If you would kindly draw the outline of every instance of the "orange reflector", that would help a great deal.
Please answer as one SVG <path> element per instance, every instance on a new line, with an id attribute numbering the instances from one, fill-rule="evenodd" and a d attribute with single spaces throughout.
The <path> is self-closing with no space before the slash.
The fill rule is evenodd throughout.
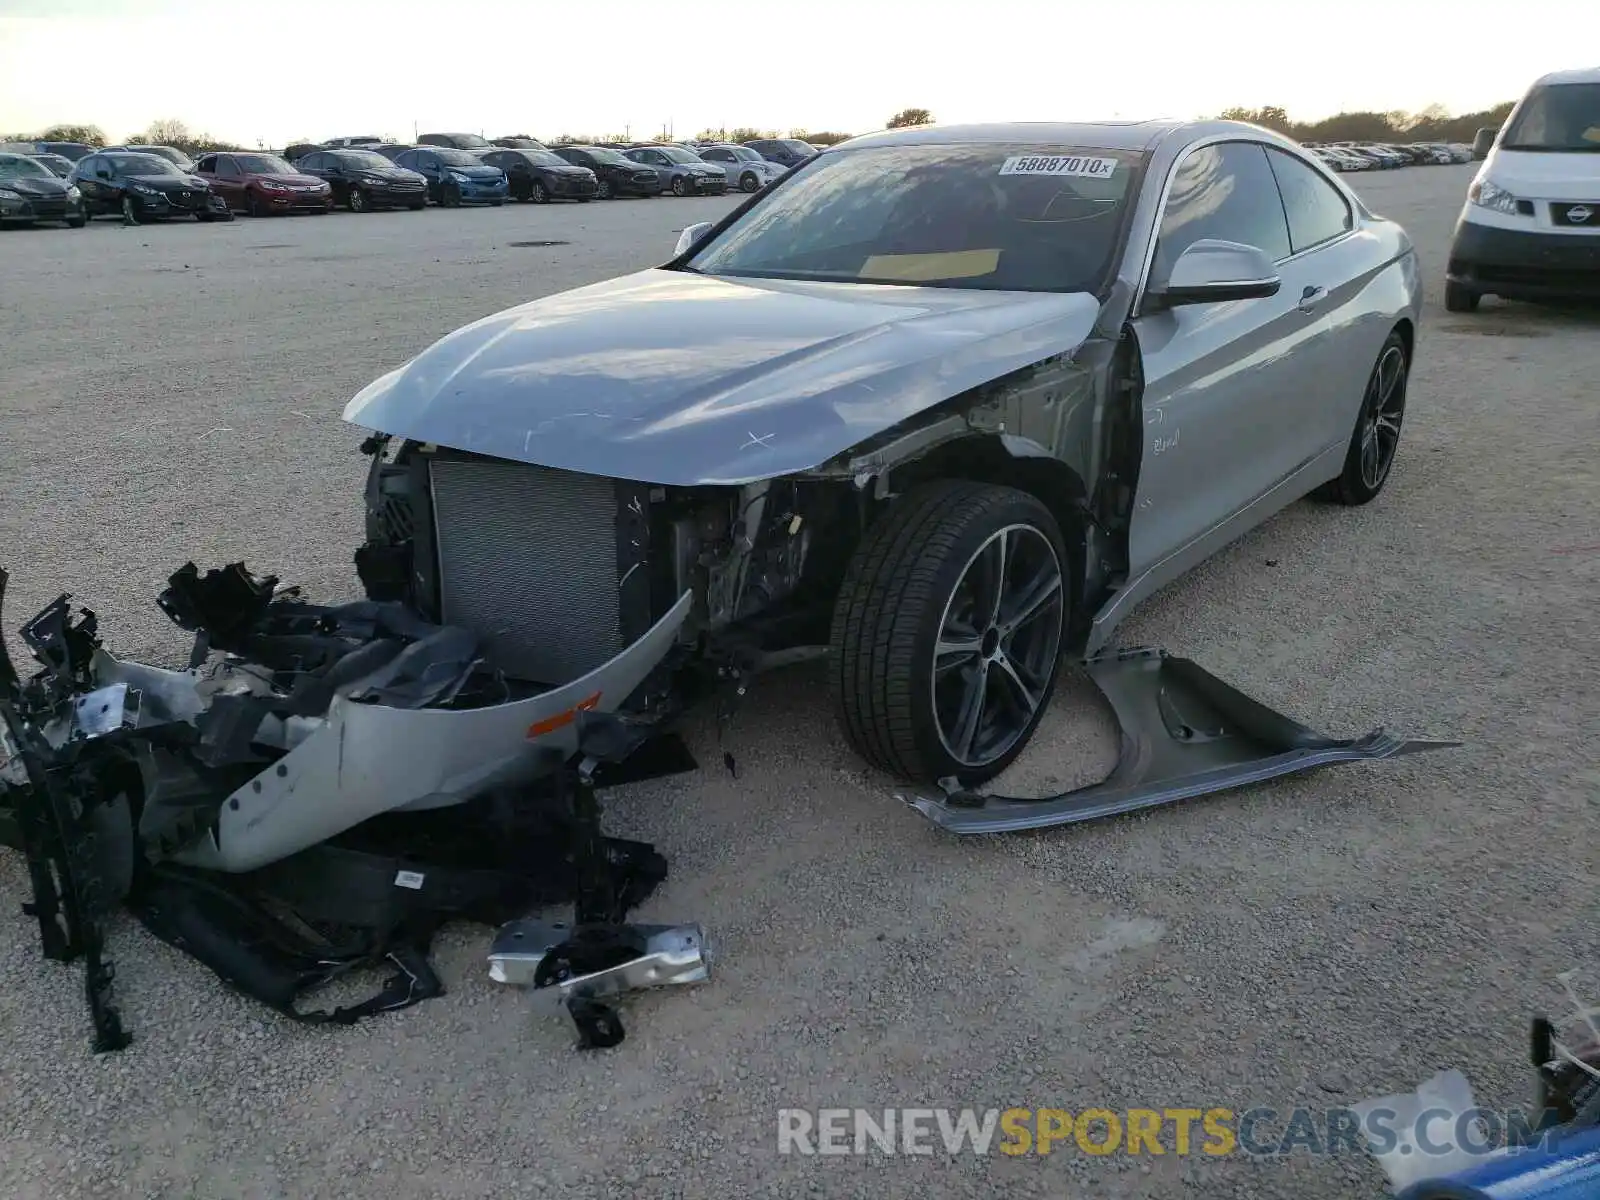
<path id="1" fill-rule="evenodd" d="M 571 708 L 531 724 L 528 729 L 526 736 L 530 739 L 542 736 L 574 723 L 577 717 L 578 712 L 595 710 L 600 702 L 602 693 L 598 692 L 580 701 Z"/>

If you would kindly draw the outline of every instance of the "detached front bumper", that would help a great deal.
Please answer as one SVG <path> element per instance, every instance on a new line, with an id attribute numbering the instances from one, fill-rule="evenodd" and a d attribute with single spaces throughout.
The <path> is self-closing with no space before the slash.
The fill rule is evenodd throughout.
<path id="1" fill-rule="evenodd" d="M 1481 294 L 1491 294 L 1510 299 L 1600 298 L 1600 233 L 1564 234 L 1506 229 L 1463 220 L 1457 223 L 1447 269 L 1447 280 Z"/>

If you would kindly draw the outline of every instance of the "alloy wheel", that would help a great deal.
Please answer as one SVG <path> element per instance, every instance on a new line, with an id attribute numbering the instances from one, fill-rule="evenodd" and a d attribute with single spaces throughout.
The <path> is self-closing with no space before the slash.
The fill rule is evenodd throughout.
<path id="1" fill-rule="evenodd" d="M 610 200 L 613 196 L 613 191 L 612 186 L 609 181 L 603 179 L 598 182 L 597 197 L 604 200 Z"/>
<path id="2" fill-rule="evenodd" d="M 548 193 L 543 183 L 538 180 L 534 180 L 531 185 L 529 195 L 529 199 L 536 204 L 543 204 L 547 202 L 548 198 Z"/>
<path id="3" fill-rule="evenodd" d="M 686 195 L 688 190 L 688 183 L 686 177 L 680 175 L 673 178 L 671 186 L 671 190 L 675 196 L 682 197 Z"/>
<path id="4" fill-rule="evenodd" d="M 1360 457 L 1361 478 L 1365 487 L 1376 490 L 1384 481 L 1394 461 L 1403 421 L 1405 394 L 1405 356 L 1401 347 L 1391 345 L 1385 349 L 1370 377 L 1363 409 Z"/>
<path id="5" fill-rule="evenodd" d="M 137 207 L 131 196 L 124 194 L 122 201 L 122 214 L 127 224 L 139 224 L 139 216 Z"/>
<path id="6" fill-rule="evenodd" d="M 1003 757 L 1031 727 L 1046 695 L 1061 642 L 1066 587 L 1060 561 L 1049 538 L 1029 524 L 1011 524 L 992 534 L 966 564 L 942 614 L 934 656 L 932 679 L 934 715 L 942 745 L 952 758 L 967 767 L 980 768 Z"/>
<path id="7" fill-rule="evenodd" d="M 354 213 L 366 212 L 368 208 L 368 200 L 365 192 L 358 188 L 352 188 L 349 193 L 348 204 L 350 211 Z"/>

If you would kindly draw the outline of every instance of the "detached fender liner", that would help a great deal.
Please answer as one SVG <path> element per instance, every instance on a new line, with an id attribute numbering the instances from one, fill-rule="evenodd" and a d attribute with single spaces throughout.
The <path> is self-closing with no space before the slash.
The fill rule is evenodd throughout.
<path id="1" fill-rule="evenodd" d="M 1403 739 L 1377 729 L 1362 737 L 1344 740 L 1327 737 L 1250 698 L 1189 660 L 1152 647 L 1105 652 L 1087 661 L 1087 673 L 1111 705 L 1123 739 L 1117 765 L 1102 782 L 1056 795 L 1033 798 L 999 796 L 962 790 L 954 781 L 943 781 L 943 798 L 912 794 L 899 797 L 941 827 L 958 834 L 1003 833 L 1077 823 L 1158 806 L 1339 763 L 1381 759 L 1461 745 L 1455 741 Z"/>

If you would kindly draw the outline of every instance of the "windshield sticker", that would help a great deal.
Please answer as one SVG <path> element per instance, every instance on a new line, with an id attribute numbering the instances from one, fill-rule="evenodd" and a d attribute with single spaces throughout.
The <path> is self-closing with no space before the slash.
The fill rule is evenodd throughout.
<path id="1" fill-rule="evenodd" d="M 1119 162 L 1115 158 L 1101 157 L 1033 155 L 1008 157 L 1000 167 L 999 175 L 1021 175 L 1093 178 L 1110 178 Z"/>

